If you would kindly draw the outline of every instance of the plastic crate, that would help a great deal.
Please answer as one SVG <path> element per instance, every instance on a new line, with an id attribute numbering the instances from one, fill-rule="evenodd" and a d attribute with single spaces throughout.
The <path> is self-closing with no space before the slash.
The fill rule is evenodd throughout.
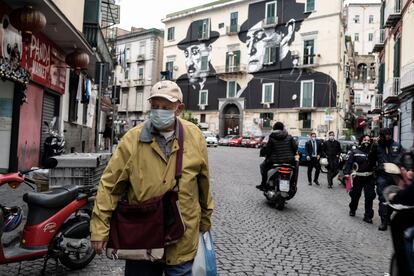
<path id="1" fill-rule="evenodd" d="M 58 161 L 56 168 L 49 170 L 49 186 L 53 187 L 62 186 L 60 187 L 91 185 L 98 185 L 104 170 L 109 160 L 110 155 L 106 154 L 69 154 L 55 157 Z"/>

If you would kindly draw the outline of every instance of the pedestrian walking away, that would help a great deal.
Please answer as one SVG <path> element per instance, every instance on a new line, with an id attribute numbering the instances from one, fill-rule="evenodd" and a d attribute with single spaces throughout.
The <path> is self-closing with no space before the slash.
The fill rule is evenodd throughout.
<path id="1" fill-rule="evenodd" d="M 384 167 L 384 163 L 392 163 L 396 164 L 402 152 L 402 149 L 400 145 L 392 139 L 392 134 L 391 130 L 387 128 L 380 129 L 380 135 L 378 143 L 373 146 L 373 151 L 377 164 L 377 168 L 376 175 L 377 173 L 376 187 L 379 203 L 379 207 L 378 211 L 381 219 L 381 224 L 377 230 L 383 231 L 387 230 L 387 227 L 389 223 L 392 210 L 386 203 L 383 194 L 385 188 L 391 185 L 396 185 L 395 181 L 391 175 L 385 172 Z"/>
<path id="2" fill-rule="evenodd" d="M 306 158 L 308 162 L 308 171 L 307 169 L 308 183 L 310 185 L 312 185 L 312 172 L 314 168 L 315 170 L 315 174 L 313 180 L 316 185 L 319 185 L 318 178 L 321 170 L 319 161 L 321 156 L 322 148 L 322 143 L 318 140 L 316 138 L 316 133 L 311 133 L 311 139 L 305 143 L 305 150 Z"/>
<path id="3" fill-rule="evenodd" d="M 91 221 L 91 239 L 94 247 L 99 255 L 105 249 L 110 231 L 110 223 L 111 217 L 122 195 L 126 192 L 129 203 L 141 203 L 150 199 L 162 196 L 176 184 L 175 173 L 176 158 L 179 147 L 178 137 L 183 137 L 184 150 L 182 160 L 182 173 L 178 190 L 179 206 L 183 221 L 186 227 L 184 234 L 176 243 L 165 246 L 162 262 L 153 262 L 145 260 L 126 260 L 125 275 L 191 275 L 192 264 L 197 252 L 199 233 L 209 231 L 211 227 L 211 217 L 214 206 L 210 188 L 207 149 L 204 137 L 197 126 L 187 121 L 179 119 L 178 116 L 184 108 L 182 92 L 178 85 L 171 81 L 160 81 L 151 88 L 149 100 L 151 105 L 150 119 L 128 131 L 123 137 L 102 176 L 97 195 Z M 183 129 L 183 135 L 179 133 Z"/>
<path id="4" fill-rule="evenodd" d="M 350 208 L 349 213 L 350 216 L 355 216 L 362 190 L 364 191 L 365 205 L 365 211 L 363 220 L 368 223 L 372 223 L 372 219 L 374 215 L 373 206 L 373 201 L 375 198 L 375 187 L 374 174 L 373 172 L 375 164 L 375 158 L 371 150 L 371 140 L 368 134 L 360 137 L 359 147 L 357 149 L 353 149 L 350 154 L 344 169 L 345 178 L 353 177 L 353 186 L 349 193 L 351 200 L 349 207 Z"/>
<path id="5" fill-rule="evenodd" d="M 333 178 L 338 174 L 339 158 L 341 151 L 340 143 L 336 140 L 335 139 L 335 135 L 333 131 L 329 131 L 329 139 L 323 143 L 323 151 L 324 157 L 325 155 L 328 160 L 328 164 L 327 168 L 328 172 L 327 171 L 328 188 L 332 188 L 333 184 Z"/>

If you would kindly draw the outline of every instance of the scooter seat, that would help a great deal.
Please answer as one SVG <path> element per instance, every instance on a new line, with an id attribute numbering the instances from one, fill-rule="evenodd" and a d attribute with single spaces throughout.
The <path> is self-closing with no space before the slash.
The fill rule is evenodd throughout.
<path id="1" fill-rule="evenodd" d="M 30 192 L 23 195 L 23 199 L 29 206 L 32 205 L 42 206 L 43 207 L 52 209 L 55 208 L 59 208 L 64 206 L 68 204 L 75 199 L 78 195 L 78 188 L 76 187 L 64 188 L 60 187 L 58 188 L 54 188 L 48 191 L 40 193 L 34 192 Z"/>

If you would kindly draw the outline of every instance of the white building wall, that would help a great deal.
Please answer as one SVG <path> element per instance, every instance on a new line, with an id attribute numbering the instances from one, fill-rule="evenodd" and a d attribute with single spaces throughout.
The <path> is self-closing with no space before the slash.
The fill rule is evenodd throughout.
<path id="1" fill-rule="evenodd" d="M 350 36 L 354 44 L 354 51 L 361 55 L 365 55 L 369 54 L 372 50 L 375 41 L 369 41 L 369 35 L 371 33 L 373 37 L 375 32 L 380 28 L 380 16 L 381 4 L 364 4 L 362 0 L 360 4 L 349 4 L 347 8 L 347 30 L 346 34 Z M 369 23 L 369 17 L 371 14 L 374 18 L 372 23 Z M 359 41 L 355 41 L 355 35 L 357 32 L 359 35 Z M 358 15 L 359 17 L 359 23 L 356 23 L 355 20 Z"/>

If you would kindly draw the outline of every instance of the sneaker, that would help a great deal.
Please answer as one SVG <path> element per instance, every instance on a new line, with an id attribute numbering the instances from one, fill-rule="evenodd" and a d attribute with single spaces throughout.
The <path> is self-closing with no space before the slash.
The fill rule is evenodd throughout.
<path id="1" fill-rule="evenodd" d="M 378 228 L 379 231 L 386 231 L 387 229 L 387 224 L 385 223 L 381 223 L 381 224 Z"/>
<path id="2" fill-rule="evenodd" d="M 320 185 L 318 181 L 317 180 L 313 182 L 315 183 L 315 184 L 319 186 Z"/>
<path id="3" fill-rule="evenodd" d="M 262 185 L 257 185 L 256 188 L 262 191 L 266 190 L 265 189 L 265 185 L 264 185 L 260 184 Z"/>
<path id="4" fill-rule="evenodd" d="M 355 215 L 355 211 L 350 210 L 349 212 L 349 216 L 350 216 L 354 217 Z"/>
<path id="5" fill-rule="evenodd" d="M 372 219 L 364 217 L 363 220 L 364 222 L 372 224 L 373 223 Z"/>
<path id="6" fill-rule="evenodd" d="M 328 185 L 328 188 L 332 189 L 333 188 L 332 185 Z"/>
<path id="7" fill-rule="evenodd" d="M 313 184 L 310 182 L 307 184 L 311 186 Z"/>

